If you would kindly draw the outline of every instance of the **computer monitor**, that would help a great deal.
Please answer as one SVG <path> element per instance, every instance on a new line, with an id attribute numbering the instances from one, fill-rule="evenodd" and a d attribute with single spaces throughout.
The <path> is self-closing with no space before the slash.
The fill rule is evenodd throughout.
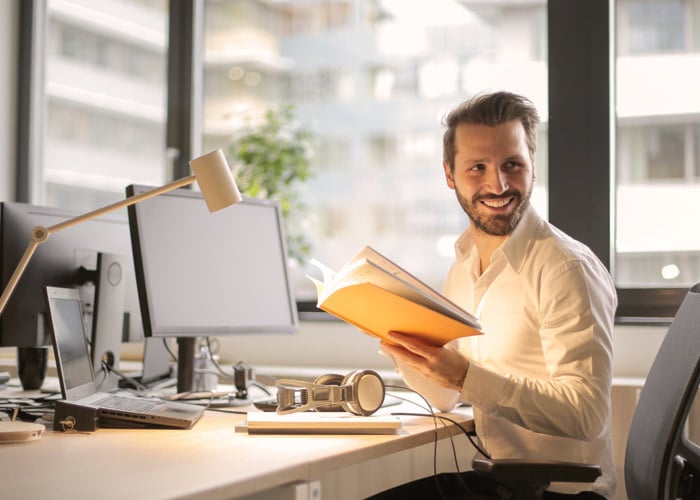
<path id="1" fill-rule="evenodd" d="M 14 346 L 29 351 L 40 346 L 50 347 L 51 341 L 43 289 L 46 285 L 79 288 L 86 316 L 86 326 L 92 337 L 99 336 L 100 332 L 93 328 L 100 316 L 104 317 L 113 306 L 113 302 L 103 301 L 102 312 L 96 311 L 95 290 L 99 283 L 98 254 L 125 256 L 124 262 L 125 294 L 119 313 L 120 318 L 121 340 L 135 341 L 144 338 L 133 267 L 128 222 L 123 216 L 114 215 L 100 217 L 53 234 L 46 243 L 37 248 L 0 318 L 0 346 Z M 4 288 L 29 243 L 34 226 L 50 226 L 76 216 L 82 213 L 66 209 L 39 206 L 16 202 L 1 202 L 0 207 L 0 264 Z M 19 357 L 25 360 L 24 353 Z"/>
<path id="2" fill-rule="evenodd" d="M 280 206 L 276 201 L 246 198 L 236 205 L 213 213 L 209 212 L 200 193 L 187 189 L 178 189 L 131 206 L 128 210 L 137 285 L 146 336 L 178 337 L 178 391 L 184 392 L 192 389 L 194 353 L 194 342 L 197 337 L 266 333 L 294 333 L 298 328 L 297 310 L 287 266 L 286 240 Z M 133 185 L 127 188 L 127 196 L 137 195 L 153 188 Z"/>

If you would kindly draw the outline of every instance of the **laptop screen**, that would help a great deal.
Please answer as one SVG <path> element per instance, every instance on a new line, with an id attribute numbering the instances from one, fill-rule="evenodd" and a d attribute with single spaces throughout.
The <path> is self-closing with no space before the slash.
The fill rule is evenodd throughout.
<path id="1" fill-rule="evenodd" d="M 78 290 L 53 287 L 45 287 L 54 347 L 54 354 L 63 397 L 68 400 L 75 400 L 95 392 L 94 375 L 86 339 Z"/>

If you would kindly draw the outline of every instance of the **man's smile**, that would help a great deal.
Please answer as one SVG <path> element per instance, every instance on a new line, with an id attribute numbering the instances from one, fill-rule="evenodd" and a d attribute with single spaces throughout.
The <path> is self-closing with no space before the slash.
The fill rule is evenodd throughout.
<path id="1" fill-rule="evenodd" d="M 506 198 L 492 198 L 484 199 L 480 200 L 482 204 L 486 205 L 487 207 L 496 209 L 505 207 L 510 204 L 513 200 L 515 196 L 511 196 Z"/>

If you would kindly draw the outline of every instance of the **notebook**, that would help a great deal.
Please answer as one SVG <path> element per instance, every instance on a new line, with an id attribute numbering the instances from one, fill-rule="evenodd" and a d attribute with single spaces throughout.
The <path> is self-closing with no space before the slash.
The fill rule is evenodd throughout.
<path id="1" fill-rule="evenodd" d="M 97 409 L 101 427 L 164 427 L 189 429 L 202 417 L 205 408 L 194 405 L 99 392 L 97 386 L 89 351 L 78 290 L 58 287 L 45 287 L 45 295 L 47 302 L 50 328 L 62 397 L 74 405 Z"/>
<path id="2" fill-rule="evenodd" d="M 304 412 L 286 415 L 279 415 L 274 412 L 248 412 L 246 420 L 235 428 L 240 432 L 272 434 L 395 434 L 403 427 L 398 416 L 386 415 L 356 416 L 342 412 Z"/>

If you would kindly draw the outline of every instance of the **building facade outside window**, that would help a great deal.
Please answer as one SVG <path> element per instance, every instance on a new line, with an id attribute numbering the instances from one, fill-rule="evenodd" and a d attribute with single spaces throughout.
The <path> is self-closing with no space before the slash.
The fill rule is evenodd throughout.
<path id="1" fill-rule="evenodd" d="M 209 0 L 205 2 L 205 50 L 204 149 L 228 148 L 240 128 L 260 118 L 269 107 L 291 102 L 299 119 L 316 133 L 315 173 L 306 190 L 306 203 L 312 210 L 304 230 L 313 235 L 312 256 L 335 268 L 368 243 L 438 289 L 453 256 L 452 242 L 466 228 L 467 220 L 444 181 L 442 170 L 442 117 L 455 105 L 482 90 L 511 89 L 533 98 L 542 115 L 541 146 L 536 160 L 538 181 L 533 199 L 539 210 L 546 214 L 547 131 L 546 22 L 545 2 L 479 2 L 444 0 L 433 2 L 410 2 L 387 0 L 320 1 L 271 3 L 246 0 Z M 315 300 L 314 288 L 304 275 L 309 270 L 302 265 L 293 273 L 299 300 Z"/>
<path id="2" fill-rule="evenodd" d="M 32 199 L 34 203 L 83 209 L 95 208 L 124 197 L 126 184 L 162 185 L 166 179 L 165 145 L 168 0 L 46 0 L 45 74 L 44 97 L 45 106 L 41 170 L 34 173 Z"/>
<path id="3" fill-rule="evenodd" d="M 700 132 L 700 98 L 697 93 L 700 83 L 700 74 L 689 69 L 700 66 L 700 3 L 696 0 L 617 0 L 617 60 L 616 105 L 617 127 L 615 278 L 619 287 L 687 287 L 700 280 L 700 232 L 696 229 L 700 214 L 700 175 L 700 152 L 698 139 Z"/>
<path id="4" fill-rule="evenodd" d="M 531 97 L 542 114 L 534 204 L 546 218 L 548 210 L 548 175 L 547 2 L 444 0 L 417 2 L 397 0 L 309 0 L 297 2 L 271 2 L 259 0 L 204 0 L 204 66 L 201 150 L 228 149 L 245 125 L 258 121 L 269 107 L 291 102 L 299 121 L 315 132 L 314 175 L 304 191 L 310 214 L 304 226 L 313 239 L 312 256 L 336 268 L 366 243 L 372 245 L 438 289 L 451 259 L 452 243 L 468 222 L 441 177 L 441 119 L 452 106 L 482 90 L 508 89 Z M 160 185 L 172 176 L 165 143 L 169 9 L 168 0 L 46 0 L 45 68 L 44 83 L 45 114 L 41 130 L 41 162 L 30 172 L 28 202 L 90 209 L 123 197 L 127 183 Z M 700 0 L 615 0 L 615 56 L 614 97 L 616 122 L 613 203 L 612 271 L 619 289 L 686 288 L 700 278 L 700 232 L 695 230 L 700 213 L 700 74 L 689 69 L 700 65 Z M 303 264 L 293 269 L 298 300 L 311 301 L 315 298 Z"/>

